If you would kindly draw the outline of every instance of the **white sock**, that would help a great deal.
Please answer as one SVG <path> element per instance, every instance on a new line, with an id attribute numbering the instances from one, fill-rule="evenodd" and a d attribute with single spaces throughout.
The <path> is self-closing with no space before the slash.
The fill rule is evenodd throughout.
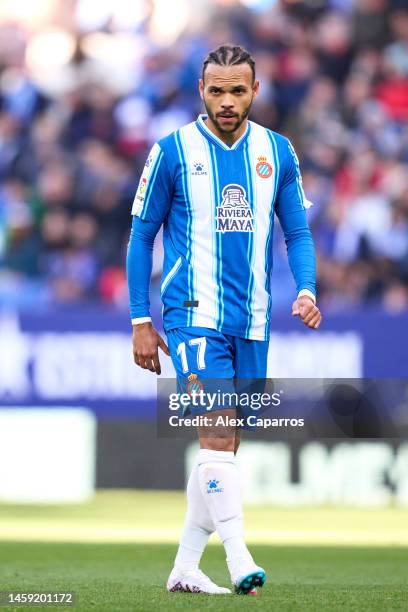
<path id="1" fill-rule="evenodd" d="M 201 491 L 211 517 L 225 549 L 228 562 L 238 558 L 242 558 L 252 561 L 252 557 L 244 542 L 243 521 L 243 513 L 240 480 L 233 452 L 201 449 L 198 456 L 198 466 L 199 480 Z"/>
<path id="2" fill-rule="evenodd" d="M 181 570 L 186 570 L 197 569 L 203 552 L 209 538 L 215 527 L 203 498 L 199 484 L 197 461 L 194 465 L 187 484 L 187 511 L 185 523 L 174 565 Z"/>

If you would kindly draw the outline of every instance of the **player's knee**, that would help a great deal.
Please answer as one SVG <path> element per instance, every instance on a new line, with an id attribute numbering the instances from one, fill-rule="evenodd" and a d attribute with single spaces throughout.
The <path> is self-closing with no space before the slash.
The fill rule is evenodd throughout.
<path id="1" fill-rule="evenodd" d="M 234 451 L 235 445 L 235 437 L 220 437 L 208 438 L 204 437 L 200 439 L 200 448 L 205 449 L 219 451 Z"/>

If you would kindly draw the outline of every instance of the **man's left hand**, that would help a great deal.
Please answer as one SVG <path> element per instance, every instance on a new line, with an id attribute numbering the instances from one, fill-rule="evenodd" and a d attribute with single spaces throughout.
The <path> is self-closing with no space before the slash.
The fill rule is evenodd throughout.
<path id="1" fill-rule="evenodd" d="M 299 316 L 303 323 L 310 328 L 314 329 L 318 328 L 321 322 L 322 316 L 318 307 L 314 303 L 312 299 L 307 296 L 302 296 L 295 300 L 292 306 L 292 316 Z"/>

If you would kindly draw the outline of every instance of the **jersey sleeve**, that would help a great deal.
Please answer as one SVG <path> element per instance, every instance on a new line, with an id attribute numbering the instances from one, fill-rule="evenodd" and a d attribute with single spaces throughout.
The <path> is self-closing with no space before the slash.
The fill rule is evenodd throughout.
<path id="1" fill-rule="evenodd" d="M 131 319 L 138 318 L 150 317 L 150 310 L 149 291 L 152 268 L 152 259 L 154 239 L 168 213 L 171 204 L 173 188 L 171 175 L 169 171 L 164 152 L 157 142 L 152 148 L 147 159 L 141 176 L 132 207 L 133 220 L 127 254 L 127 276 L 129 292 Z"/>
<path id="2" fill-rule="evenodd" d="M 283 175 L 278 194 L 277 211 L 278 217 L 289 213 L 304 210 L 312 204 L 306 199 L 303 187 L 299 163 L 295 150 L 289 140 L 285 139 L 287 144 L 283 147 Z"/>
<path id="3" fill-rule="evenodd" d="M 131 319 L 139 318 L 150 317 L 150 302 L 149 295 L 150 281 L 152 270 L 152 263 L 154 240 L 157 233 L 162 223 L 144 222 L 138 217 L 134 216 L 132 220 L 132 227 L 128 246 L 126 264 L 130 306 L 130 311 Z"/>
<path id="4" fill-rule="evenodd" d="M 145 221 L 163 222 L 170 208 L 173 190 L 172 179 L 167 163 L 164 152 L 157 142 L 152 148 L 145 163 L 145 164 L 134 199 L 131 214 Z"/>
<path id="5" fill-rule="evenodd" d="M 275 210 L 281 225 L 284 235 L 288 253 L 289 264 L 296 283 L 297 293 L 306 289 L 316 295 L 316 262 L 314 244 L 308 223 L 306 209 L 312 204 L 306 200 L 303 188 L 298 159 L 290 142 L 285 139 L 282 168 L 283 172 Z"/>

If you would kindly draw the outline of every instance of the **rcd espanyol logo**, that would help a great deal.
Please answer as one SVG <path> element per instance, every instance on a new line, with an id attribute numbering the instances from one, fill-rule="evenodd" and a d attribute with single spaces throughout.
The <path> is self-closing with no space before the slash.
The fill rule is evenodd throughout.
<path id="1" fill-rule="evenodd" d="M 272 167 L 265 156 L 259 156 L 258 158 L 258 162 L 256 166 L 256 171 L 259 177 L 264 178 L 269 178 L 272 174 Z"/>
<path id="2" fill-rule="evenodd" d="M 253 232 L 253 214 L 249 204 L 246 198 L 246 194 L 245 190 L 241 185 L 235 184 L 227 184 L 222 191 L 222 204 L 216 208 L 216 232 Z"/>
<path id="3" fill-rule="evenodd" d="M 198 379 L 198 375 L 194 373 L 191 373 L 188 377 L 187 394 L 191 395 L 194 393 L 200 393 L 204 388 L 203 382 Z"/>

